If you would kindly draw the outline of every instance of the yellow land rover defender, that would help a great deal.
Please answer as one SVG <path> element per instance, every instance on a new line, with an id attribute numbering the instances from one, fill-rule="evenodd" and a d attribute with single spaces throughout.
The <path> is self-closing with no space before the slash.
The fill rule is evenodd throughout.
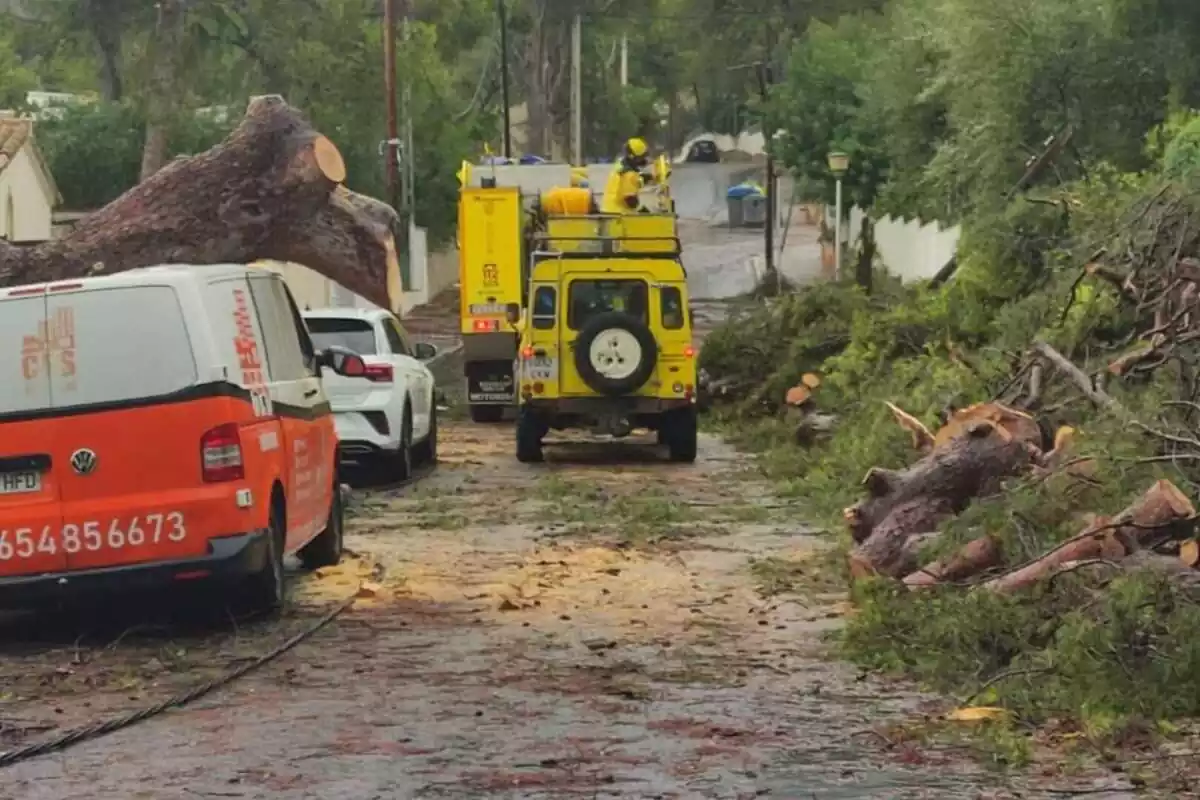
<path id="1" fill-rule="evenodd" d="M 550 429 L 588 428 L 597 433 L 623 437 L 640 428 L 657 431 L 659 444 L 667 446 L 672 461 L 694 462 L 697 450 L 696 351 L 693 344 L 685 271 L 681 263 L 674 215 L 645 213 L 616 216 L 577 216 L 549 218 L 535 238 L 529 274 L 528 303 L 517 324 L 520 335 L 516 384 L 519 388 L 516 457 L 523 463 L 542 461 L 543 439 Z"/>

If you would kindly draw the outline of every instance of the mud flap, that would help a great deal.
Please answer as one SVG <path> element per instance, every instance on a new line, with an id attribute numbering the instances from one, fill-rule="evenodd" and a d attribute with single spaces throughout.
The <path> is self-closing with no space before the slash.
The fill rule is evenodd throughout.
<path id="1" fill-rule="evenodd" d="M 512 405 L 516 400 L 514 365 L 512 361 L 477 361 L 464 364 L 467 387 L 467 401 L 471 404 L 487 404 Z"/>

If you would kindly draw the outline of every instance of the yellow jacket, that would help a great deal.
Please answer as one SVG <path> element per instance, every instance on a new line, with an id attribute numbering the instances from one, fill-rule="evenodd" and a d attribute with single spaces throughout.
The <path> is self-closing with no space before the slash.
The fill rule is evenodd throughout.
<path id="1" fill-rule="evenodd" d="M 541 197 L 541 209 L 547 216 L 571 216 L 578 215 L 583 216 L 591 213 L 592 205 L 592 197 L 589 189 L 581 187 L 557 187 L 544 192 Z"/>
<path id="2" fill-rule="evenodd" d="M 609 177 L 606 185 L 600 212 L 607 214 L 629 214 L 636 213 L 638 209 L 638 194 L 643 184 L 642 177 L 638 171 L 629 169 L 618 163 L 614 168 Z"/>

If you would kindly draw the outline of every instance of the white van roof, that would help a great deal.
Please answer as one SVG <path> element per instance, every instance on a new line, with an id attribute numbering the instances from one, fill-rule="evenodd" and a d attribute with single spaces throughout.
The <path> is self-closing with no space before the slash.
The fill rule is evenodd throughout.
<path id="1" fill-rule="evenodd" d="M 5 290 L 0 290 L 0 298 L 12 295 L 26 295 L 40 288 L 50 289 L 55 287 L 87 290 L 151 284 L 176 286 L 193 282 L 201 278 L 205 280 L 233 278 L 250 275 L 260 275 L 264 272 L 239 264 L 196 265 L 190 264 L 174 264 L 139 268 L 108 275 L 85 278 L 71 279 L 9 287 Z"/>
<path id="2" fill-rule="evenodd" d="M 317 319 L 325 318 L 346 319 L 360 319 L 366 321 L 371 321 L 392 316 L 391 312 L 378 308 L 331 307 L 327 308 L 308 309 L 302 312 L 303 317 Z"/>

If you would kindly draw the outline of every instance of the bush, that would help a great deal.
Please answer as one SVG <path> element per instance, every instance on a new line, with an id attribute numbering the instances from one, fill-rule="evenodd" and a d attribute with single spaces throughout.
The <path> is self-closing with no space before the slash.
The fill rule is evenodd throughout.
<path id="1" fill-rule="evenodd" d="M 1164 192 L 1159 175 L 1123 175 L 1102 167 L 1049 205 L 1018 199 L 1005 208 L 978 214 L 967 225 L 954 282 L 940 288 L 888 284 L 871 299 L 849 285 L 814 286 L 732 321 L 711 334 L 701 357 L 715 379 L 730 375 L 747 384 L 740 401 L 717 409 L 717 417 L 734 440 L 760 453 L 759 468 L 813 522 L 842 531 L 841 509 L 858 499 L 862 475 L 872 466 L 900 468 L 916 459 L 909 434 L 896 424 L 882 402 L 891 401 L 936 428 L 940 410 L 993 399 L 1008 382 L 1034 338 L 1043 338 L 1074 358 L 1107 357 L 1133 338 L 1135 318 L 1103 281 L 1079 281 L 1081 265 L 1102 244 L 1122 253 L 1147 246 L 1156 223 L 1147 203 L 1200 203 L 1187 193 Z M 977 704 L 1001 704 L 1029 723 L 1072 719 L 1090 733 L 1113 735 L 1167 718 L 1200 713 L 1198 683 L 1200 606 L 1180 589 L 1151 574 L 1078 573 L 1016 598 L 946 586 L 916 595 L 886 580 L 859 581 L 851 590 L 860 612 L 849 618 L 838 643 L 843 655 L 869 668 L 898 673 Z M 986 533 L 999 539 L 1008 565 L 1022 564 L 1084 528 L 1088 514 L 1115 515 L 1161 476 L 1180 481 L 1179 466 L 1144 462 L 1157 445 L 1125 422 L 1082 401 L 1069 381 L 1047 382 L 1040 418 L 1050 429 L 1067 424 L 1078 430 L 1074 450 L 1100 464 L 1094 483 L 1061 476 L 1012 480 L 1003 494 L 979 500 L 942 526 L 942 535 L 921 555 L 930 560 Z M 781 397 L 808 370 L 823 376 L 815 404 L 839 418 L 833 437 L 806 449 L 794 445 Z M 1110 383 L 1107 390 L 1137 419 L 1156 419 L 1178 391 L 1181 372 L 1164 366 L 1147 378 Z M 840 549 L 849 549 L 849 536 L 840 534 Z"/>

